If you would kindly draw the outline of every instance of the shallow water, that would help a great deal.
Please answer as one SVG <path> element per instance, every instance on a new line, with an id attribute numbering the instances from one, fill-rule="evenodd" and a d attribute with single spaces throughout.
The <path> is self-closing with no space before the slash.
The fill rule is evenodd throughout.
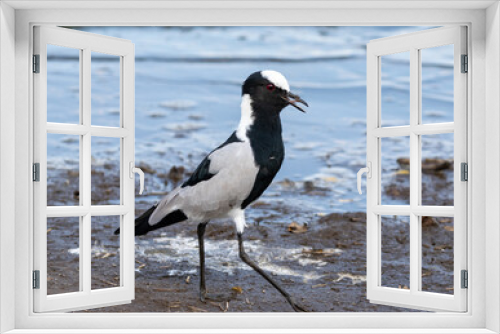
<path id="1" fill-rule="evenodd" d="M 288 107 L 282 112 L 283 133 L 286 149 L 286 159 L 275 181 L 291 180 L 295 182 L 313 181 L 315 185 L 330 190 L 327 197 L 303 196 L 292 192 L 283 194 L 287 202 L 311 212 L 338 212 L 365 211 L 365 197 L 356 192 L 356 171 L 365 164 L 366 66 L 366 44 L 369 40 L 421 30 L 426 27 L 186 27 L 182 28 L 148 27 L 84 27 L 84 31 L 133 40 L 136 51 L 136 161 L 159 171 L 167 171 L 173 166 L 181 165 L 192 171 L 207 152 L 225 140 L 239 123 L 240 83 L 252 72 L 263 69 L 275 69 L 285 74 L 293 91 L 301 95 L 310 105 L 307 115 Z M 425 104 L 424 119 L 434 122 L 449 121 L 453 105 L 450 84 L 449 49 L 427 50 L 424 66 L 424 100 Z M 117 85 L 119 67 L 112 57 L 93 54 L 92 75 L 96 77 L 92 90 L 93 124 L 112 125 L 119 121 Z M 406 125 L 407 106 L 403 102 L 409 100 L 408 62 L 401 54 L 384 58 L 384 84 L 383 125 Z M 65 105 L 74 105 L 78 98 L 78 89 L 71 83 L 77 61 L 74 50 L 49 49 L 49 61 L 61 68 L 49 77 L 49 86 L 56 90 L 47 103 L 53 110 L 51 121 L 71 122 L 72 113 L 60 112 Z M 402 151 L 399 142 L 389 141 L 385 149 L 389 156 L 383 178 L 393 178 L 398 167 L 395 160 L 410 153 Z M 96 160 L 116 159 L 119 152 L 110 150 L 108 140 L 93 143 L 92 154 Z M 55 155 L 78 147 L 78 139 L 48 143 Z M 146 194 L 169 191 L 169 186 L 147 179 Z M 443 159 L 452 156 L 453 145 L 440 148 L 438 156 Z M 273 194 L 281 190 L 276 181 L 264 196 L 264 200 L 272 200 Z M 68 164 L 68 159 L 53 159 L 48 164 Z"/>

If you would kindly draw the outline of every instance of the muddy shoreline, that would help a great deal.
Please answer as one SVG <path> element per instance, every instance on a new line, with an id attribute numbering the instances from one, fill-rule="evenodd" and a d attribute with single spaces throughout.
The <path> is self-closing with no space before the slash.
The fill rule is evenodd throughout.
<path id="1" fill-rule="evenodd" d="M 136 215 L 140 214 L 187 177 L 208 152 L 225 140 L 240 118 L 241 80 L 253 71 L 270 68 L 285 74 L 295 92 L 304 97 L 312 107 L 307 115 L 290 109 L 283 112 L 283 137 L 287 151 L 285 161 L 274 183 L 246 213 L 249 226 L 245 234 L 247 253 L 283 285 L 295 298 L 313 311 L 406 311 L 401 309 L 371 304 L 366 298 L 366 236 L 365 197 L 356 192 L 356 172 L 366 164 L 366 43 L 370 40 L 422 30 L 429 27 L 186 27 L 80 27 L 84 31 L 133 40 L 141 61 L 136 62 L 135 141 L 135 161 L 146 174 L 145 195 L 136 197 Z M 292 310 L 279 293 L 239 260 L 234 226 L 226 221 L 210 223 L 207 233 L 207 285 L 211 292 L 237 293 L 229 305 L 200 303 L 198 295 L 196 224 L 180 224 L 135 239 L 136 297 L 131 304 L 104 308 L 96 311 L 105 312 L 287 312 Z M 78 124 L 80 99 L 78 88 L 79 55 L 74 49 L 53 47 L 48 50 L 48 86 L 51 93 L 47 101 L 47 122 Z M 80 136 L 49 133 L 47 139 L 48 205 L 79 205 L 79 173 L 81 140 Z M 78 217 L 48 219 L 49 293 L 79 291 L 79 222 Z M 453 49 L 436 48 L 423 62 L 422 124 L 453 122 Z M 423 227 L 423 257 L 422 282 L 431 291 L 450 293 L 453 264 L 453 220 L 425 217 Z M 118 286 L 120 269 L 119 238 L 112 233 L 119 226 L 120 217 L 91 217 L 92 289 Z M 90 141 L 92 174 L 92 205 L 115 205 L 120 203 L 119 167 L 121 145 L 118 138 L 92 136 Z M 409 285 L 409 217 L 383 216 L 382 284 L 404 290 Z M 92 126 L 114 126 L 120 124 L 119 62 L 93 56 L 92 78 Z M 407 158 L 410 153 L 409 138 L 402 136 L 381 139 L 382 177 L 382 205 L 406 205 L 409 197 L 409 171 Z M 384 96 L 382 103 L 381 126 L 409 125 L 408 62 L 389 56 L 384 64 Z M 422 203 L 426 205 L 453 205 L 453 171 L 445 161 L 424 163 Z M 421 135 L 421 158 L 452 158 L 454 150 L 453 133 L 437 135 Z"/>
<path id="2" fill-rule="evenodd" d="M 392 312 L 411 311 L 406 309 L 373 304 L 366 299 L 366 213 L 320 213 L 305 222 L 291 222 L 287 217 L 300 215 L 300 209 L 275 202 L 261 201 L 256 202 L 249 211 L 253 212 L 244 236 L 248 254 L 257 261 L 292 295 L 309 310 L 317 312 Z M 232 222 L 210 222 L 206 231 L 207 254 L 207 287 L 209 292 L 233 295 L 228 302 L 200 302 L 198 294 L 198 283 L 196 223 L 182 223 L 136 238 L 136 254 L 135 299 L 129 304 L 89 310 L 95 312 L 292 312 L 291 308 L 280 294 L 262 278 L 238 259 L 236 236 Z M 450 219 L 424 217 L 422 226 L 423 240 L 423 283 L 429 291 L 452 293 L 453 272 L 453 223 Z M 78 218 L 51 218 L 48 231 L 49 253 L 49 293 L 78 291 L 78 226 Z M 92 217 L 92 289 L 114 287 L 119 285 L 119 238 L 112 233 L 119 224 L 119 217 Z M 383 269 L 382 281 L 385 286 L 406 289 L 409 285 L 409 225 L 400 217 L 383 217 L 382 256 Z M 92 194 L 98 204 L 115 201 L 118 180 L 112 177 L 113 168 L 103 166 L 91 174 L 94 180 Z M 177 168 L 159 177 L 152 168 L 145 171 L 174 186 L 185 176 L 184 168 Z M 449 170 L 423 174 L 433 180 L 434 192 L 442 192 L 448 182 Z M 404 196 L 407 173 L 396 173 L 392 184 L 386 190 L 390 195 L 396 188 L 398 196 Z M 77 200 L 77 191 L 66 186 L 65 192 L 54 192 L 50 197 L 59 203 L 70 203 Z M 78 185 L 74 173 L 60 174 L 51 185 Z M 327 196 L 328 190 L 316 188 L 314 184 L 302 184 L 302 192 L 312 192 L 314 196 Z M 149 200 L 137 199 L 136 210 L 138 215 L 149 207 Z M 439 203 L 440 193 L 433 196 Z"/>

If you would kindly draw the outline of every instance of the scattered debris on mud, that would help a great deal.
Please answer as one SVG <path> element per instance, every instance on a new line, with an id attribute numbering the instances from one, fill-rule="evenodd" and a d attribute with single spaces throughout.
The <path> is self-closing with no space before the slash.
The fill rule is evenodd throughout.
<path id="1" fill-rule="evenodd" d="M 406 309 L 373 304 L 366 299 L 366 214 L 361 212 L 317 214 L 315 220 L 286 221 L 286 217 L 300 214 L 300 208 L 291 208 L 284 203 L 260 200 L 250 208 L 255 218 L 244 234 L 248 254 L 283 285 L 287 291 L 309 310 L 319 312 L 411 311 Z M 129 304 L 108 307 L 88 312 L 289 312 L 293 311 L 283 297 L 262 278 L 239 260 L 234 226 L 228 221 L 210 222 L 206 231 L 207 263 L 207 288 L 209 292 L 226 294 L 231 297 L 225 302 L 200 302 L 198 287 L 198 257 L 196 223 L 179 224 L 136 238 L 136 298 Z M 422 217 L 423 251 L 422 283 L 426 291 L 453 293 L 453 219 L 439 217 Z M 78 221 L 72 223 L 66 218 L 52 218 L 48 230 L 49 269 L 48 286 L 50 294 L 65 292 L 78 291 L 79 252 L 78 247 Z M 115 287 L 120 285 L 119 270 L 119 237 L 112 234 L 119 225 L 119 217 L 97 217 L 92 222 L 92 289 Z M 391 261 L 383 268 L 384 284 L 405 289 L 409 287 L 409 274 L 404 265 L 405 257 L 409 257 L 407 227 L 400 217 L 390 217 L 387 228 L 383 233 L 383 253 Z M 110 176 L 113 170 L 101 165 L 92 175 L 98 181 L 92 184 L 93 203 L 112 203 L 118 191 L 116 180 Z M 143 170 L 166 183 L 177 184 L 188 175 L 183 167 L 173 167 L 163 174 L 145 165 L 140 165 Z M 436 173 L 423 174 L 433 179 L 428 184 L 431 194 L 448 187 L 450 169 L 438 169 Z M 62 182 L 76 187 L 67 189 L 71 197 L 55 192 L 51 196 L 61 203 L 73 202 L 78 183 L 66 172 L 67 181 L 56 178 L 54 186 Z M 137 215 L 147 209 L 151 202 L 137 199 Z M 390 193 L 397 198 L 407 191 L 395 181 L 385 192 L 392 186 L 400 190 L 400 194 Z M 445 205 L 451 200 L 435 193 L 434 198 L 445 198 L 437 205 Z M 395 174 L 394 180 L 409 176 Z M 293 182 L 284 180 L 285 186 Z"/>

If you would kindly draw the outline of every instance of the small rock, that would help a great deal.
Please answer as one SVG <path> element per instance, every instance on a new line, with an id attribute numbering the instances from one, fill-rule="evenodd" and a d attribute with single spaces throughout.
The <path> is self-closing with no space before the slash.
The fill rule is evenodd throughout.
<path id="1" fill-rule="evenodd" d="M 427 158 L 422 161 L 422 170 L 425 172 L 432 172 L 444 170 L 453 168 L 453 160 L 449 160 L 436 158 Z M 410 158 L 397 158 L 397 162 L 402 170 L 406 170 L 409 171 L 410 167 Z"/>
<path id="2" fill-rule="evenodd" d="M 176 183 L 182 180 L 184 176 L 185 170 L 186 169 L 182 166 L 176 167 L 178 166 L 173 166 L 170 170 L 168 174 L 168 178 L 174 182 L 175 183 Z"/>
<path id="3" fill-rule="evenodd" d="M 239 286 L 235 286 L 230 289 L 238 294 L 242 294 L 243 292 L 242 288 Z"/>
<path id="4" fill-rule="evenodd" d="M 427 216 L 423 216 L 422 219 L 422 227 L 433 227 L 438 226 L 437 222 L 434 219 L 434 218 Z"/>
<path id="5" fill-rule="evenodd" d="M 137 167 L 139 168 L 145 173 L 152 174 L 156 174 L 156 170 L 155 170 L 151 167 L 150 166 L 143 163 L 142 163 Z"/>
<path id="6" fill-rule="evenodd" d="M 410 159 L 408 158 L 399 158 L 398 157 L 397 162 L 402 170 L 409 170 L 410 166 Z"/>
<path id="7" fill-rule="evenodd" d="M 290 180 L 286 178 L 283 181 L 279 182 L 280 185 L 287 188 L 293 188 L 295 186 L 295 182 Z"/>
<path id="8" fill-rule="evenodd" d="M 304 191 L 309 192 L 313 191 L 315 188 L 314 183 L 311 181 L 305 181 L 303 184 Z"/>
<path id="9" fill-rule="evenodd" d="M 398 189 L 396 185 L 393 185 L 386 187 L 385 191 L 388 196 L 393 197 L 400 197 L 402 194 L 402 192 Z"/>
<path id="10" fill-rule="evenodd" d="M 435 246 L 435 250 L 441 250 L 452 249 L 454 248 L 450 245 L 437 245 L 439 246 Z"/>
<path id="11" fill-rule="evenodd" d="M 287 228 L 288 232 L 295 233 L 295 234 L 307 232 L 308 228 L 307 229 L 307 224 L 300 225 L 296 222 L 292 222 Z"/>
<path id="12" fill-rule="evenodd" d="M 452 165 L 452 161 L 442 159 L 432 158 L 427 158 L 422 161 L 422 169 L 424 172 L 429 171 L 433 172 L 435 171 L 439 171 L 449 169 L 451 169 Z"/>
<path id="13" fill-rule="evenodd" d="M 395 236 L 395 238 L 398 243 L 404 245 L 402 244 L 406 244 L 407 240 L 406 236 Z"/>

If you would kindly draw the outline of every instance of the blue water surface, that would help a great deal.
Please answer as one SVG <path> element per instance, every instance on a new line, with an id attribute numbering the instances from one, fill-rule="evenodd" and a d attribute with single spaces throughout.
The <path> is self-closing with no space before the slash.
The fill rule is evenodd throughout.
<path id="1" fill-rule="evenodd" d="M 283 133 L 286 149 L 286 159 L 272 186 L 263 196 L 263 201 L 280 202 L 297 207 L 307 214 L 334 212 L 365 211 L 366 198 L 356 191 L 356 171 L 365 165 L 366 147 L 366 45 L 370 40 L 422 30 L 431 27 L 79 27 L 84 31 L 131 40 L 135 44 L 136 60 L 136 164 L 146 164 L 159 172 L 168 172 L 172 166 L 183 166 L 192 171 L 206 154 L 225 140 L 237 126 L 240 116 L 241 84 L 249 74 L 258 70 L 271 69 L 282 72 L 288 79 L 292 91 L 305 99 L 310 106 L 305 115 L 290 107 L 282 112 Z M 453 54 L 448 47 L 426 50 L 423 66 L 424 117 L 426 122 L 453 121 Z M 48 51 L 49 63 L 58 68 L 48 77 L 50 91 L 48 105 L 53 111 L 48 121 L 74 123 L 79 93 L 74 77 L 79 62 L 74 49 L 55 48 Z M 402 55 L 392 55 L 385 58 L 382 82 L 386 90 L 383 97 L 383 125 L 408 125 L 409 99 L 408 59 Z M 92 54 L 92 75 L 103 81 L 92 89 L 92 111 L 103 125 L 116 125 L 119 96 L 116 86 L 120 68 L 112 58 Z M 390 178 L 398 168 L 396 159 L 402 156 L 398 144 L 386 149 L 393 154 L 393 159 L 387 159 L 383 178 Z M 168 191 L 172 185 L 162 183 L 147 174 L 146 190 L 150 195 Z M 106 160 L 110 153 L 109 147 L 96 141 L 91 153 L 96 160 Z M 307 181 L 312 181 L 314 186 L 326 189 L 326 196 L 309 195 L 299 191 Z M 444 158 L 452 157 L 453 145 L 441 148 L 437 156 Z M 78 141 L 48 144 L 65 152 L 65 145 L 78 145 Z M 48 162 L 64 164 L 63 159 Z M 154 201 L 158 196 L 152 195 L 148 200 Z M 432 141 L 426 147 L 432 151 Z"/>

